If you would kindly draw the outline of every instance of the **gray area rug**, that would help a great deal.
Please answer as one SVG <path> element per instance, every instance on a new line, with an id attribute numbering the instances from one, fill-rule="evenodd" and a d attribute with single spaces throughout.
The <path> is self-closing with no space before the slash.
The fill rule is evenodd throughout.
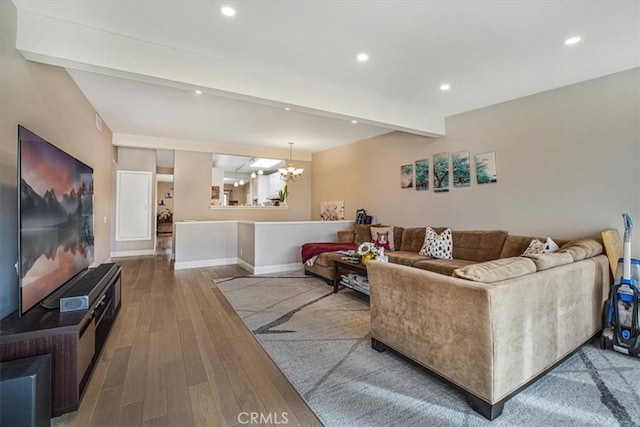
<path id="1" fill-rule="evenodd" d="M 370 318 L 368 298 L 348 289 L 341 289 L 336 295 L 324 281 L 297 272 L 276 277 L 260 276 L 215 280 L 216 284 L 274 361 L 326 426 L 425 426 L 438 425 L 483 426 L 554 426 L 558 425 L 627 426 L 640 426 L 640 359 L 602 350 L 594 344 L 586 344 L 574 355 L 507 403 L 501 416 L 491 423 L 472 410 L 461 393 L 431 377 L 423 371 L 389 351 L 378 353 L 370 347 Z"/>

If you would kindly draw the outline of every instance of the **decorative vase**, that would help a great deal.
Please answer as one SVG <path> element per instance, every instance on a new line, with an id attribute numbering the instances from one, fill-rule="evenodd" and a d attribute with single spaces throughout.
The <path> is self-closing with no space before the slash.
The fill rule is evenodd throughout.
<path id="1" fill-rule="evenodd" d="M 363 265 L 365 265 L 374 258 L 374 255 L 371 253 L 365 253 L 367 254 L 363 255 L 361 261 Z"/>

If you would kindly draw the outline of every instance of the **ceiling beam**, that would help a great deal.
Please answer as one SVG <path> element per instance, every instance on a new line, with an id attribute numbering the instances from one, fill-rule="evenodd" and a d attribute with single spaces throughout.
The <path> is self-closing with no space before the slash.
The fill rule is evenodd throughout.
<path id="1" fill-rule="evenodd" d="M 16 48 L 29 60 L 75 69 L 128 78 L 190 90 L 198 89 L 210 94 L 280 107 L 288 107 L 303 112 L 347 120 L 355 119 L 362 123 L 437 138 L 445 135 L 444 118 L 427 114 L 425 107 L 381 99 L 370 93 L 359 93 L 349 89 L 330 86 L 325 83 L 294 76 L 271 73 L 218 59 L 64 21 L 18 9 L 17 41 Z"/>

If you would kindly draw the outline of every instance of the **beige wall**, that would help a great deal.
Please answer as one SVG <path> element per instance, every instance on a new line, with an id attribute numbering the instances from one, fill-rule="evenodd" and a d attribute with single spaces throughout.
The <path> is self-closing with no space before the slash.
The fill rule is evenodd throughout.
<path id="1" fill-rule="evenodd" d="M 288 210 L 252 209 L 210 209 L 211 185 L 211 153 L 176 150 L 174 164 L 174 221 L 193 220 L 240 220 L 263 221 L 300 221 L 311 220 L 311 191 L 312 171 L 311 162 L 296 161 L 296 166 L 304 168 L 304 178 L 300 181 L 289 184 L 289 195 L 287 199 Z M 242 203 L 244 199 L 237 199 Z"/>
<path id="2" fill-rule="evenodd" d="M 640 68 L 538 94 L 451 117 L 446 120 L 447 136 L 436 140 L 396 132 L 345 146 L 317 153 L 313 155 L 312 217 L 318 220 L 320 202 L 326 200 L 346 200 L 346 218 L 353 218 L 357 208 L 365 208 L 381 222 L 406 226 L 443 225 L 459 229 L 505 229 L 514 234 L 553 236 L 567 238 L 596 234 L 603 228 L 622 228 L 621 212 L 628 212 L 640 225 Z M 432 159 L 433 153 L 452 152 L 469 149 L 472 158 L 479 153 L 495 151 L 498 183 L 478 185 L 475 179 L 475 166 L 472 161 L 472 186 L 465 188 L 451 188 L 448 193 L 434 193 L 431 181 L 429 192 L 400 188 L 400 166 L 425 158 Z M 634 232 L 634 256 L 640 257 L 640 232 Z"/>
<path id="3" fill-rule="evenodd" d="M 17 124 L 22 125 L 90 166 L 94 169 L 95 209 L 95 261 L 99 264 L 109 257 L 112 183 L 111 178 L 112 161 L 111 132 L 104 123 L 102 133 L 95 128 L 95 111 L 79 89 L 64 69 L 26 61 L 15 49 L 16 9 L 10 1 L 0 1 L 0 215 L 0 233 L 2 240 L 0 247 L 0 319 L 17 308 L 17 279 L 14 268 L 17 257 L 16 205 L 17 201 L 16 178 L 17 170 L 16 152 Z"/>

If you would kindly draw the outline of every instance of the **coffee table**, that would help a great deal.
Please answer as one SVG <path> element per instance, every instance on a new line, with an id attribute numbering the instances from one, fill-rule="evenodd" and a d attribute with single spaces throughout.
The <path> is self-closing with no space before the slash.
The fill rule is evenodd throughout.
<path id="1" fill-rule="evenodd" d="M 366 276 L 367 272 L 366 266 L 361 263 L 354 264 L 349 262 L 345 260 L 340 259 L 334 261 L 334 276 L 333 281 L 334 293 L 338 293 L 339 285 L 341 284 L 365 295 L 369 295 L 369 293 L 363 289 L 347 285 L 348 284 L 341 283 L 341 278 L 342 272 L 347 273 L 354 273 L 359 275 Z"/>

